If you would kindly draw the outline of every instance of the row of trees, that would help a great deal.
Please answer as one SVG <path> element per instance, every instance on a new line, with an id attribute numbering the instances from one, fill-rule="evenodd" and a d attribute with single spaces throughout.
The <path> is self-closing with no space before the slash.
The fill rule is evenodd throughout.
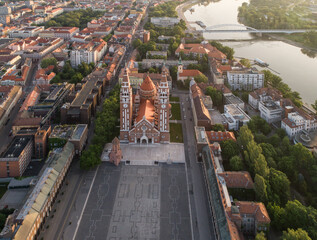
<path id="1" fill-rule="evenodd" d="M 119 135 L 119 128 L 120 102 L 119 91 L 120 93 L 120 87 L 118 84 L 110 93 L 108 98 L 104 101 L 102 111 L 98 113 L 95 122 L 95 129 L 94 136 L 92 142 L 89 146 L 82 154 L 80 158 L 80 167 L 83 169 L 88 170 L 93 168 L 101 163 L 101 156 L 103 148 L 105 144 L 111 142 L 113 138 Z"/>
<path id="2" fill-rule="evenodd" d="M 234 55 L 234 49 L 227 46 L 222 45 L 221 43 L 213 40 L 214 41 L 209 41 L 210 44 L 215 47 L 220 51 L 224 53 L 227 57 L 228 59 L 232 60 Z"/>
<path id="3" fill-rule="evenodd" d="M 317 25 L 314 21 L 310 20 L 310 16 L 307 11 L 305 16 L 305 9 L 299 9 L 301 8 L 295 5 L 297 4 L 296 0 L 286 1 L 278 0 L 280 1 L 264 0 L 260 1 L 256 0 L 251 0 L 250 4 L 244 3 L 242 5 L 239 9 L 239 13 L 238 15 L 240 20 L 247 25 L 259 29 L 310 29 L 308 28 L 316 29 Z"/>
<path id="4" fill-rule="evenodd" d="M 83 9 L 64 13 L 56 17 L 45 23 L 39 25 L 43 25 L 46 27 L 44 28 L 53 27 L 77 27 L 81 29 L 85 28 L 87 25 L 87 23 L 96 18 L 100 18 L 104 15 L 104 11 L 94 11 L 90 8 L 86 9 Z"/>
<path id="5" fill-rule="evenodd" d="M 231 170 L 248 170 L 254 179 L 256 200 L 266 203 L 272 222 L 272 226 L 278 230 L 296 229 L 301 228 L 306 231 L 312 239 L 317 239 L 317 210 L 313 207 L 317 207 L 317 161 L 309 150 L 300 144 L 292 145 L 286 135 L 284 130 L 280 129 L 276 133 L 269 137 L 263 135 L 270 133 L 271 129 L 259 118 L 253 118 L 248 125 L 241 128 L 238 136 L 237 143 L 231 140 L 221 143 L 223 157 L 230 161 Z M 298 200 L 291 201 L 291 189 L 296 190 L 300 200 L 306 204 L 311 206 L 307 207 L 303 205 Z"/>
<path id="6" fill-rule="evenodd" d="M 274 74 L 270 71 L 268 70 L 264 70 L 265 86 L 271 85 L 272 87 L 277 89 L 282 93 L 284 98 L 288 98 L 291 99 L 296 106 L 301 107 L 303 103 L 302 104 L 301 98 L 299 93 L 295 91 L 292 91 L 290 87 L 285 83 L 283 82 L 282 78 Z"/>

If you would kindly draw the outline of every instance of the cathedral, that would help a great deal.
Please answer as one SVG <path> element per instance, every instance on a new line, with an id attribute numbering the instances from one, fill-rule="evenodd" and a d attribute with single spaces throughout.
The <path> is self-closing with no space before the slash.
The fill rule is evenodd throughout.
<path id="1" fill-rule="evenodd" d="M 162 69 L 162 79 L 159 84 L 154 84 L 149 75 L 147 75 L 140 86 L 136 90 L 134 95 L 129 78 L 129 70 L 125 69 L 120 92 L 120 142 L 141 144 L 164 143 L 170 143 L 169 122 L 171 105 L 169 103 L 169 88 L 167 80 L 167 71 L 164 65 Z"/>

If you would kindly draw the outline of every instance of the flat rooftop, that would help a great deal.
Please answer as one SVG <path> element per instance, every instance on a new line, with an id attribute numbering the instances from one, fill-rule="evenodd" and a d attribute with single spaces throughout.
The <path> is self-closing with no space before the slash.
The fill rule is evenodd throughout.
<path id="1" fill-rule="evenodd" d="M 197 144 L 208 144 L 207 136 L 205 130 L 205 128 L 204 127 L 196 126 L 195 127 L 195 132 L 196 136 Z"/>
<path id="2" fill-rule="evenodd" d="M 1 158 L 15 158 L 19 157 L 22 152 L 29 142 L 32 141 L 32 137 L 30 136 L 16 136 L 12 141 L 7 149 L 2 155 L 0 159 L 1 162 Z"/>
<path id="3" fill-rule="evenodd" d="M 226 107 L 224 108 L 227 108 L 227 112 L 231 115 L 236 119 L 243 120 L 250 119 L 250 118 L 241 108 L 236 106 L 237 105 L 229 104 L 224 106 Z"/>
<path id="4" fill-rule="evenodd" d="M 225 97 L 227 100 L 228 101 L 232 104 L 240 104 L 244 103 L 240 98 L 232 94 L 233 95 L 225 96 Z"/>
<path id="5" fill-rule="evenodd" d="M 73 134 L 76 127 L 76 125 L 59 125 L 55 126 L 49 138 L 57 138 L 70 139 Z"/>
<path id="6" fill-rule="evenodd" d="M 86 128 L 87 130 L 87 125 L 85 124 L 78 124 L 75 129 L 73 133 L 71 138 L 74 140 L 79 140 L 82 136 L 83 133 Z"/>
<path id="7" fill-rule="evenodd" d="M 266 101 L 262 101 L 263 104 L 267 109 L 272 110 L 279 110 L 279 108 L 282 112 L 282 108 L 276 104 L 273 100 L 264 100 Z"/>
<path id="8" fill-rule="evenodd" d="M 73 101 L 71 104 L 73 106 L 79 106 L 83 105 L 86 101 L 89 95 L 97 84 L 97 82 L 105 77 L 105 71 L 94 71 L 85 78 L 86 82 L 81 90 L 77 96 Z"/>

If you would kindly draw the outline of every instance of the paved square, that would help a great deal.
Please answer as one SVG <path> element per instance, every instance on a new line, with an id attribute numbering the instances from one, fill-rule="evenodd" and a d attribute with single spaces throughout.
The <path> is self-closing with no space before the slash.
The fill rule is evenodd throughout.
<path id="1" fill-rule="evenodd" d="M 131 239 L 140 240 L 154 240 L 191 239 L 191 230 L 189 210 L 185 169 L 185 164 L 161 164 L 158 166 L 128 166 L 122 165 L 115 167 L 107 163 L 102 163 L 99 169 L 77 233 L 76 239 L 88 239 L 127 240 Z"/>

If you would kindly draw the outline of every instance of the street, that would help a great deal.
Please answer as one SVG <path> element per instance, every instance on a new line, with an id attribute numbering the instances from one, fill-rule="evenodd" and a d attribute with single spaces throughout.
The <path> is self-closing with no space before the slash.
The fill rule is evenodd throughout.
<path id="1" fill-rule="evenodd" d="M 190 189 L 190 200 L 192 216 L 194 239 L 215 239 L 215 237 L 210 209 L 208 202 L 204 178 L 201 163 L 197 162 L 196 151 L 197 153 L 193 118 L 189 96 L 188 92 L 174 90 L 172 95 L 180 98 L 181 109 L 186 109 L 181 111 L 184 143 L 186 162 L 187 166 L 188 180 L 188 185 L 193 189 Z M 186 119 L 184 118 L 186 115 Z"/>

